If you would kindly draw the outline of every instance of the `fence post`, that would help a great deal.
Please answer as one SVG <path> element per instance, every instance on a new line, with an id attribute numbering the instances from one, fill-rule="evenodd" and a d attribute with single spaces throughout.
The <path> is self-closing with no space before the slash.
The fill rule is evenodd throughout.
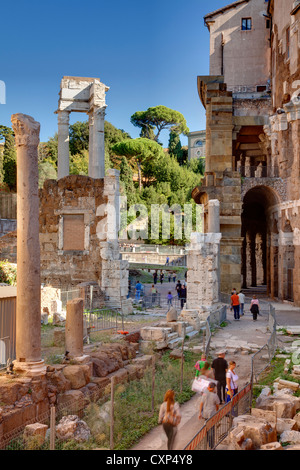
<path id="1" fill-rule="evenodd" d="M 55 450 L 55 417 L 56 413 L 55 406 L 51 406 L 50 409 L 50 450 Z"/>
<path id="2" fill-rule="evenodd" d="M 111 378 L 111 414 L 110 419 L 111 417 L 110 430 L 110 450 L 113 450 L 114 446 L 114 381 L 115 377 L 113 375 Z"/>
<path id="3" fill-rule="evenodd" d="M 154 404 L 155 386 L 155 357 L 153 354 L 152 359 L 152 399 L 151 408 L 153 414 L 154 412 Z"/>
<path id="4" fill-rule="evenodd" d="M 184 325 L 183 327 L 183 339 L 181 353 L 181 373 L 180 386 L 180 390 L 181 394 L 183 390 L 183 374 L 184 356 L 184 348 L 185 336 L 186 330 Z"/>

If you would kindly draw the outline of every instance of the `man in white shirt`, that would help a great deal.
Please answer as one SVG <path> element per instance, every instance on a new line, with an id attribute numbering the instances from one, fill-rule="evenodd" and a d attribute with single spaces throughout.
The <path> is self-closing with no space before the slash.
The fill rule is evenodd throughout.
<path id="1" fill-rule="evenodd" d="M 238 297 L 239 297 L 240 307 L 240 315 L 242 316 L 244 315 L 244 311 L 245 295 L 241 292 L 239 292 Z"/>

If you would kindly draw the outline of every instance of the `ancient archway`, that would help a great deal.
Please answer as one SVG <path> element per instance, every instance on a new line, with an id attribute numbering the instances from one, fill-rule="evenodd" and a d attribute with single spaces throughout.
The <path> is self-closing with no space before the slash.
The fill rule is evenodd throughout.
<path id="1" fill-rule="evenodd" d="M 242 237 L 244 238 L 242 250 L 242 288 L 262 286 L 267 286 L 267 292 L 276 298 L 278 294 L 278 228 L 275 220 L 270 218 L 270 208 L 279 205 L 279 197 L 273 189 L 266 186 L 260 185 L 252 188 L 246 193 L 243 200 L 242 219 Z"/>

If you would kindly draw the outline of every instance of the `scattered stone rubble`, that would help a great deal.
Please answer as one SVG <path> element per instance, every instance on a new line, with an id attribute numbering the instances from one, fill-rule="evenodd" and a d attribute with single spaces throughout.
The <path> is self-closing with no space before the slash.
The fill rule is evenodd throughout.
<path id="1" fill-rule="evenodd" d="M 151 326 L 143 327 L 141 330 L 141 338 L 140 347 L 141 351 L 145 353 L 154 350 L 174 349 L 180 346 L 186 337 L 190 339 L 198 334 L 201 328 L 205 328 L 205 322 L 201 322 L 195 323 L 190 321 L 186 321 L 186 319 L 177 313 L 176 309 L 173 306 L 167 313 L 166 320 Z"/>
<path id="2" fill-rule="evenodd" d="M 264 387 L 256 401 L 256 407 L 252 409 L 251 415 L 241 415 L 233 419 L 233 427 L 228 436 L 224 442 L 222 447 L 228 450 L 293 450 L 300 449 L 300 398 L 294 395 L 300 388 L 300 384 L 279 378 L 274 383 L 274 392 L 272 395 L 270 387 Z"/>

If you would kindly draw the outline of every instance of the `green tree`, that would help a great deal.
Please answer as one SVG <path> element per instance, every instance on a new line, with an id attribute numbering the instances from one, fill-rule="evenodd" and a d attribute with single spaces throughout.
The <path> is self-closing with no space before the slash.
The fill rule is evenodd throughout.
<path id="1" fill-rule="evenodd" d="M 8 186 L 12 191 L 16 191 L 17 179 L 17 160 L 15 144 L 14 136 L 11 134 L 6 134 L 3 155 L 3 180 Z"/>
<path id="2" fill-rule="evenodd" d="M 57 168 L 58 152 L 58 135 L 56 132 L 55 134 L 52 138 L 51 136 L 47 142 L 41 142 L 39 146 L 38 153 L 39 162 L 49 162 L 55 169 Z"/>
<path id="3" fill-rule="evenodd" d="M 82 153 L 75 154 L 70 156 L 70 174 L 79 175 L 88 175 L 88 166 L 89 162 L 88 158 L 88 151 L 83 149 Z"/>
<path id="4" fill-rule="evenodd" d="M 171 130 L 170 132 L 169 139 L 168 150 L 169 148 L 169 153 L 172 157 L 176 158 L 179 163 L 182 164 L 183 156 L 182 146 L 181 143 L 179 134 L 176 132 Z"/>
<path id="5" fill-rule="evenodd" d="M 116 144 L 112 147 L 112 151 L 117 155 L 121 156 L 125 156 L 129 161 L 133 161 L 136 165 L 138 172 L 139 189 L 142 190 L 142 176 L 143 168 L 146 163 L 150 161 L 154 162 L 164 155 L 161 146 L 155 142 L 148 139 L 142 138 L 138 138 L 136 139 L 128 139 L 123 141 Z"/>
<path id="6" fill-rule="evenodd" d="M 86 150 L 88 150 L 89 146 L 89 125 L 88 121 L 80 122 L 82 121 L 78 121 L 73 124 L 69 126 L 69 147 L 71 155 L 82 154 Z"/>
<path id="7" fill-rule="evenodd" d="M 129 206 L 135 203 L 136 199 L 135 194 L 135 189 L 133 179 L 133 173 L 131 168 L 126 157 L 124 156 L 123 156 L 121 161 L 120 168 L 120 180 L 123 184 L 125 193 L 127 197 L 127 201 L 128 205 Z"/>
<path id="8" fill-rule="evenodd" d="M 50 162 L 42 162 L 38 164 L 39 178 L 39 187 L 42 188 L 44 184 L 45 181 L 49 179 L 57 179 L 57 172 L 56 170 Z"/>
<path id="9" fill-rule="evenodd" d="M 150 133 L 150 128 L 153 132 L 154 140 L 158 142 L 159 136 L 162 131 L 166 129 L 174 131 L 180 134 L 182 133 L 187 134 L 189 131 L 184 116 L 179 112 L 171 109 L 164 106 L 158 106 L 154 107 L 150 107 L 145 111 L 141 111 L 134 113 L 131 117 L 131 123 L 135 126 L 141 128 L 144 133 L 148 130 Z M 156 135 L 154 135 L 154 129 L 156 129 Z"/>

